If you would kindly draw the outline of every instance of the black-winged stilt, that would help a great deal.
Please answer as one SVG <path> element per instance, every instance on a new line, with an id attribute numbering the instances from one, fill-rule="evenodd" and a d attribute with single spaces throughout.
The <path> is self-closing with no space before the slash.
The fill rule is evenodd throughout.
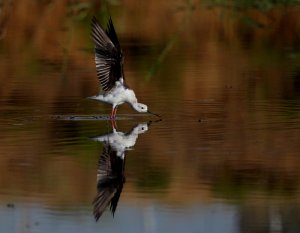
<path id="1" fill-rule="evenodd" d="M 148 129 L 151 122 L 148 123 L 142 123 L 138 124 L 132 128 L 129 132 L 123 133 L 125 132 L 117 131 L 114 127 L 112 132 L 110 133 L 92 138 L 92 140 L 103 143 L 103 150 L 101 154 L 98 162 L 97 177 L 97 194 L 93 202 L 94 208 L 94 216 L 97 221 L 101 216 L 109 204 L 110 205 L 110 209 L 113 215 L 117 207 L 118 201 L 122 191 L 125 180 L 125 158 L 127 150 L 131 150 L 136 143 L 139 134 L 145 133 Z"/>
<path id="2" fill-rule="evenodd" d="M 134 91 L 127 86 L 124 79 L 123 66 L 123 62 L 124 58 L 117 35 L 114 28 L 111 17 L 108 22 L 106 32 L 101 28 L 96 18 L 93 16 L 92 23 L 92 37 L 95 44 L 95 57 L 97 76 L 100 82 L 103 92 L 96 96 L 89 97 L 89 98 L 111 104 L 112 108 L 111 119 L 115 119 L 118 106 L 126 102 L 127 103 L 132 106 L 132 108 L 139 112 L 148 113 L 161 117 L 156 114 L 149 111 L 147 105 L 138 102 L 136 97 Z"/>

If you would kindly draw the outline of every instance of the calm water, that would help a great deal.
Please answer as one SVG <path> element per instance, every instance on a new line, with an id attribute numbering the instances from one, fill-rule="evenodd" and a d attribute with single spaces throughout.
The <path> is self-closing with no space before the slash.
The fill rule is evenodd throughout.
<path id="1" fill-rule="evenodd" d="M 299 26 L 293 23 L 300 15 L 300 7 L 292 6 L 283 9 L 277 5 L 261 14 L 236 12 L 217 6 L 190 5 L 186 2 L 171 5 L 162 5 L 158 10 L 156 2 L 139 4 L 134 1 L 116 5 L 108 3 L 125 55 L 125 73 L 127 82 L 135 91 L 140 101 L 148 105 L 150 110 L 161 115 L 162 119 L 135 112 L 124 104 L 118 109 L 117 132 L 113 132 L 111 122 L 105 119 L 111 112 L 110 106 L 85 99 L 98 92 L 93 53 L 93 46 L 89 36 L 91 15 L 105 15 L 105 7 L 95 4 L 69 4 L 54 0 L 52 4 L 40 3 L 30 4 L 25 1 L 19 5 L 3 4 L 3 28 L 0 43 L 0 152 L 0 232 L 146 232 L 300 232 L 300 97 Z M 103 194 L 108 195 L 116 192 L 120 196 L 113 216 L 108 205 L 97 222 L 94 217 L 94 211 L 99 211 L 94 200 Z M 118 179 L 102 184 L 96 170 L 102 170 L 109 158 L 117 162 Z M 117 133 L 126 139 L 130 149 L 122 152 L 120 142 L 110 141 Z M 30 16 L 26 13 L 30 8 L 34 14 Z M 166 13 L 170 22 L 164 23 Z M 53 20 L 53 11 L 57 17 Z M 277 20 L 268 21 L 272 17 Z"/>

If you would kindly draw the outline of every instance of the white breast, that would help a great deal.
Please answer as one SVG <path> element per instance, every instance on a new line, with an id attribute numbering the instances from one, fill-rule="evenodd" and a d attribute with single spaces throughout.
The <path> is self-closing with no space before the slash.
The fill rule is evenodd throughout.
<path id="1" fill-rule="evenodd" d="M 88 98 L 93 99 L 111 104 L 115 106 L 123 104 L 125 102 L 129 103 L 132 105 L 138 102 L 137 101 L 135 94 L 132 89 L 125 88 L 122 82 L 117 81 L 116 84 L 116 86 L 110 91 L 103 94 L 99 94 L 98 96 L 93 96 Z"/>
<path id="2" fill-rule="evenodd" d="M 131 90 L 126 88 L 122 85 L 119 85 L 114 88 L 114 89 L 107 93 L 103 95 L 99 95 L 99 100 L 105 102 L 109 103 L 113 105 L 119 105 L 124 103 L 125 102 L 133 103 L 132 102 L 132 101 L 136 101 L 136 98 L 134 92 Z"/>

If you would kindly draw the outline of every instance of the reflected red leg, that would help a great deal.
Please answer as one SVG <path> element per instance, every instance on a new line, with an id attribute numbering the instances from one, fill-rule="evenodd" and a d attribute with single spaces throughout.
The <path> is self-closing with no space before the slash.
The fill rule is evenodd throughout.
<path id="1" fill-rule="evenodd" d="M 111 120 L 112 128 L 116 130 L 117 130 L 117 125 L 115 120 L 113 119 Z"/>

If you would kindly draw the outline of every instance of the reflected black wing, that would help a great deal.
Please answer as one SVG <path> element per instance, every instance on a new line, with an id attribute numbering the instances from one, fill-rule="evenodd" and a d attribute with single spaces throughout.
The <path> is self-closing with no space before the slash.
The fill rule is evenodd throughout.
<path id="1" fill-rule="evenodd" d="M 99 158 L 97 176 L 97 195 L 93 202 L 94 208 L 94 216 L 97 221 L 101 216 L 110 203 L 110 209 L 113 215 L 114 215 L 123 186 L 124 181 L 125 183 L 124 170 L 125 160 L 118 156 L 117 155 L 117 151 L 113 150 L 109 144 L 104 144 L 103 151 Z"/>
<path id="2" fill-rule="evenodd" d="M 115 86 L 115 82 L 121 79 L 124 79 L 123 70 L 123 57 L 119 41 L 116 34 L 111 18 L 110 18 L 108 23 L 106 32 L 101 28 L 96 18 L 93 16 L 92 23 L 92 37 L 95 44 L 95 57 L 97 76 L 104 91 L 109 91 Z"/>

